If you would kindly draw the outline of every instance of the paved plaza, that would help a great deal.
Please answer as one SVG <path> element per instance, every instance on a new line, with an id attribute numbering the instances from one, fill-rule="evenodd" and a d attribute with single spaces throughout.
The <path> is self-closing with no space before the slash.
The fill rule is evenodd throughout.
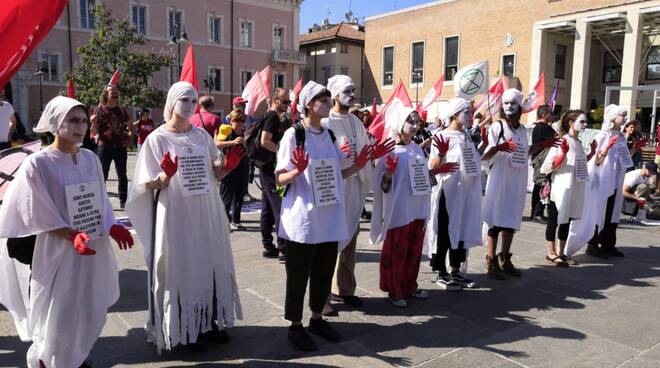
<path id="1" fill-rule="evenodd" d="M 392 307 L 378 287 L 379 248 L 368 244 L 369 223 L 362 222 L 357 254 L 358 295 L 366 298 L 363 309 L 352 310 L 336 304 L 340 316 L 329 318 L 343 338 L 342 343 L 332 344 L 315 338 L 320 347 L 319 352 L 305 353 L 294 350 L 286 339 L 288 322 L 283 319 L 285 288 L 285 265 L 275 260 L 262 258 L 258 214 L 250 214 L 243 220 L 249 231 L 232 233 L 231 238 L 244 317 L 230 332 L 231 342 L 225 345 L 213 345 L 206 353 L 192 353 L 182 348 L 158 357 L 155 347 L 147 343 L 142 328 L 147 317 L 147 273 L 140 244 L 128 251 L 117 251 L 121 297 L 109 312 L 107 323 L 90 356 L 94 367 L 177 367 L 184 366 L 215 367 L 234 365 L 250 367 L 466 367 L 511 368 L 518 367 L 618 367 L 633 368 L 660 367 L 660 227 L 645 227 L 623 224 L 618 232 L 618 242 L 626 258 L 600 260 L 581 254 L 575 258 L 582 264 L 565 270 L 545 263 L 544 226 L 525 221 L 513 244 L 514 261 L 523 271 L 522 279 L 502 281 L 487 280 L 484 273 L 485 250 L 481 247 L 471 252 L 469 258 L 470 277 L 477 281 L 477 288 L 458 292 L 441 291 L 432 283 L 433 275 L 425 258 L 419 276 L 419 286 L 430 293 L 427 301 L 412 300 L 406 310 Z M 0 308 L 0 367 L 23 367 L 28 344 L 18 339 L 9 313 Z M 117 208 L 116 180 L 107 182 Z M 129 178 L 136 157 L 132 154 L 129 158 Z M 251 186 L 250 193 L 258 198 L 258 188 Z"/>

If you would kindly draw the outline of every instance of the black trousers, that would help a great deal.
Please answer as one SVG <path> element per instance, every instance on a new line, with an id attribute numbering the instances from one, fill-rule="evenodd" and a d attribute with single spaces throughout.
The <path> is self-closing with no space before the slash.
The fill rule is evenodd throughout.
<path id="1" fill-rule="evenodd" d="M 337 255 L 338 242 L 330 242 L 314 244 L 303 244 L 285 240 L 287 250 L 285 267 L 286 273 L 285 319 L 293 322 L 302 321 L 304 298 L 309 279 L 309 307 L 313 312 L 321 313 L 331 290 L 332 279 L 334 272 Z"/>
<path id="2" fill-rule="evenodd" d="M 245 194 L 247 193 L 249 172 L 249 165 L 246 158 L 231 172 L 224 177 L 221 181 L 220 192 L 223 203 L 229 220 L 234 223 L 241 223 L 241 212 Z"/>
<path id="3" fill-rule="evenodd" d="M 499 233 L 502 232 L 513 234 L 515 233 L 515 230 L 512 228 L 498 227 L 500 226 L 494 226 L 490 228 L 489 228 L 487 232 L 487 236 L 494 238 L 498 237 Z"/>
<path id="4" fill-rule="evenodd" d="M 274 168 L 266 167 L 260 170 L 260 180 L 262 189 L 261 208 L 260 226 L 262 238 L 263 248 L 270 249 L 274 247 L 273 243 L 274 239 L 272 234 L 274 229 L 276 235 L 279 229 L 280 212 L 281 204 L 281 198 L 275 191 L 276 186 L 275 179 Z M 277 248 L 282 249 L 285 247 L 285 242 L 278 237 L 277 240 Z"/>
<path id="5" fill-rule="evenodd" d="M 116 147 L 103 144 L 98 146 L 97 154 L 101 162 L 104 176 L 104 180 L 107 180 L 111 163 L 114 161 L 116 172 L 118 179 L 118 189 L 120 202 L 125 203 L 127 198 L 128 182 L 126 171 L 127 161 L 127 149 L 124 147 Z"/>
<path id="6" fill-rule="evenodd" d="M 449 215 L 446 209 L 446 199 L 443 191 L 442 190 L 439 202 L 438 211 L 438 228 L 436 253 L 432 255 L 430 262 L 433 271 L 439 271 L 440 274 L 447 274 L 446 261 L 447 251 L 449 254 L 450 266 L 453 268 L 459 268 L 462 262 L 464 262 L 466 258 L 466 252 L 463 241 L 459 241 L 458 245 L 458 249 L 452 249 L 449 233 Z"/>
<path id="7" fill-rule="evenodd" d="M 556 238 L 562 241 L 566 241 L 568 236 L 570 225 L 571 219 L 569 219 L 569 222 L 564 224 L 558 225 L 558 211 L 555 202 L 550 201 L 548 208 L 548 220 L 546 226 L 545 237 L 546 235 L 546 241 L 554 242 Z M 557 228 L 559 228 L 558 234 L 557 232 Z"/>
<path id="8" fill-rule="evenodd" d="M 532 193 L 531 198 L 531 214 L 530 218 L 538 216 L 544 216 L 544 211 L 546 206 L 541 202 L 540 192 L 544 186 L 538 184 L 534 184 Z"/>
<path id="9" fill-rule="evenodd" d="M 605 249 L 613 249 L 616 245 L 616 230 L 619 224 L 611 222 L 614 209 L 614 206 L 617 190 L 608 198 L 603 229 L 602 230 L 597 227 L 594 232 L 594 235 L 588 243 L 589 247 L 596 247 L 600 244 Z"/>

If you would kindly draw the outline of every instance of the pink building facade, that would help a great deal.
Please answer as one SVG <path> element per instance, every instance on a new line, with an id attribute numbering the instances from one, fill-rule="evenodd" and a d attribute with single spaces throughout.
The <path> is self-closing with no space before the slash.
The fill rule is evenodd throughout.
<path id="1" fill-rule="evenodd" d="M 177 65 L 177 45 L 168 44 L 173 35 L 179 41 L 184 30 L 189 41 L 194 47 L 201 95 L 210 92 L 216 99 L 216 112 L 226 114 L 230 108 L 232 96 L 240 95 L 243 87 L 255 72 L 270 64 L 272 72 L 272 88 L 280 86 L 289 89 L 295 85 L 306 62 L 306 56 L 298 51 L 299 21 L 301 0 L 103 0 L 115 17 L 128 18 L 147 39 L 146 49 L 166 52 L 172 54 Z M 10 82 L 9 97 L 25 126 L 34 126 L 38 120 L 43 106 L 53 97 L 65 89 L 64 75 L 78 60 L 76 49 L 88 39 L 95 20 L 88 8 L 101 0 L 70 0 L 55 27 Z M 165 68 L 154 74 L 149 83 L 153 86 L 165 90 L 178 79 L 177 66 L 170 69 Z M 160 109 L 153 109 L 152 117 L 157 121 L 162 120 Z M 188 44 L 184 42 L 180 44 L 182 60 Z M 39 64 L 43 72 L 41 79 L 35 73 Z M 141 106 L 126 106 L 136 110 Z"/>

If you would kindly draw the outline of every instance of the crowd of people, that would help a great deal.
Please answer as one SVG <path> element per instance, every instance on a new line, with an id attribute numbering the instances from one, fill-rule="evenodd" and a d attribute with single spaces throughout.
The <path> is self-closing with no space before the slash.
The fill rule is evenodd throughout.
<path id="1" fill-rule="evenodd" d="M 533 180 L 531 219 L 546 225 L 547 263 L 563 268 L 578 264 L 572 257 L 585 244 L 587 254 L 599 257 L 622 257 L 615 238 L 622 208 L 632 203 L 635 211 L 654 208 L 657 197 L 657 164 L 636 158 L 647 141 L 637 135 L 624 107 L 607 105 L 601 130 L 587 147 L 580 140 L 587 125 L 587 115 L 582 110 L 569 110 L 555 123 L 548 105 L 539 107 L 530 140 L 521 119 L 523 94 L 515 89 L 505 90 L 497 119 L 474 114 L 472 101 L 454 97 L 442 105 L 432 124 L 426 125 L 425 114 L 409 107 L 388 105 L 382 113 L 387 135 L 378 140 L 367 131 L 373 117 L 368 109 L 355 108 L 355 82 L 347 75 L 336 75 L 324 86 L 310 80 L 296 97 L 300 119 L 291 120 L 291 97 L 286 89 L 276 88 L 263 117 L 246 116 L 244 99 L 234 98 L 232 111 L 224 120 L 213 114 L 214 98 L 202 96 L 187 82 L 174 83 L 168 91 L 161 125 L 157 127 L 146 108 L 134 122 L 119 104 L 119 91 L 113 85 L 104 88 L 99 106 L 90 109 L 72 98 L 58 96 L 49 102 L 34 132 L 53 134 L 55 143 L 25 159 L 5 195 L 0 212 L 0 237 L 8 246 L 0 246 L 0 300 L 13 315 L 21 339 L 32 342 L 27 358 L 28 367 L 82 367 L 105 322 L 108 309 L 119 297 L 118 272 L 111 239 L 123 250 L 134 246 L 129 230 L 116 223 L 105 186 L 111 161 L 118 172 L 120 206 L 125 209 L 142 244 L 148 273 L 148 305 L 147 336 L 160 353 L 182 345 L 194 351 L 204 350 L 209 342 L 224 343 L 229 340 L 228 330 L 242 314 L 229 233 L 242 230 L 241 213 L 253 166 L 257 167 L 262 192 L 260 225 L 264 257 L 284 261 L 286 276 L 284 318 L 289 321 L 288 338 L 295 347 L 308 352 L 318 348 L 311 334 L 336 343 L 342 336 L 324 316 L 338 315 L 330 301 L 361 309 L 363 301 L 356 293 L 356 245 L 368 195 L 373 194 L 369 242 L 382 246 L 379 263 L 380 287 L 393 307 L 405 308 L 409 299 L 427 299 L 429 294 L 416 283 L 424 253 L 428 255 L 437 287 L 453 292 L 476 286 L 466 273 L 469 249 L 486 245 L 486 274 L 495 281 L 523 276 L 513 262 L 514 235 L 521 228 L 531 165 Z M 126 174 L 127 150 L 131 129 L 137 129 L 139 150 L 130 185 Z M 29 260 L 20 264 L 8 251 L 10 241 L 35 248 Z M 304 300 L 308 283 L 311 317 L 305 329 L 303 321 Z M 96 154 L 81 147 L 92 138 L 98 146 Z"/>

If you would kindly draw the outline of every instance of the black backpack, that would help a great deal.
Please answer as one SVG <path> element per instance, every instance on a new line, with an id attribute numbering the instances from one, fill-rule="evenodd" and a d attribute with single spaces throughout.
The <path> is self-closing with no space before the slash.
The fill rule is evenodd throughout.
<path id="1" fill-rule="evenodd" d="M 269 151 L 262 148 L 260 142 L 265 120 L 265 116 L 259 118 L 256 122 L 247 128 L 244 133 L 244 143 L 246 151 L 246 154 L 251 164 L 259 168 L 266 166 L 274 162 L 275 157 L 275 153 Z"/>

